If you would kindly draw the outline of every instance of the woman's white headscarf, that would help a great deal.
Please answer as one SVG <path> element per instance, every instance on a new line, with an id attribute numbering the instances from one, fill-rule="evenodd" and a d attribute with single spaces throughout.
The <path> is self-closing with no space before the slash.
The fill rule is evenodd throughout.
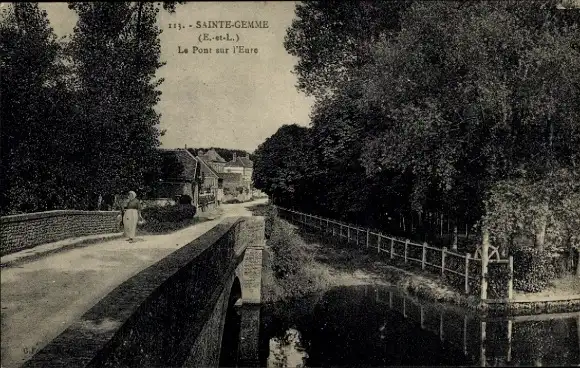
<path id="1" fill-rule="evenodd" d="M 136 194 L 134 191 L 129 191 L 129 199 L 133 199 L 136 198 L 137 195 Z"/>

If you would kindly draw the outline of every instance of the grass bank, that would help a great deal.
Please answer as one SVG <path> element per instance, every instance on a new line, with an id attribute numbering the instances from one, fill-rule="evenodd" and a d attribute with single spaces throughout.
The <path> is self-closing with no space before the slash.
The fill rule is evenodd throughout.
<path id="1" fill-rule="evenodd" d="M 250 208 L 255 214 L 266 217 L 266 254 L 263 265 L 262 296 L 264 302 L 274 302 L 286 300 L 329 289 L 333 287 L 370 284 L 390 285 L 422 298 L 476 308 L 477 304 L 474 298 L 464 296 L 431 276 L 412 273 L 389 265 L 382 261 L 371 253 L 343 245 L 330 238 L 324 238 L 300 229 L 289 223 L 276 217 L 273 209 L 266 205 Z"/>
<path id="2" fill-rule="evenodd" d="M 263 265 L 263 301 L 274 302 L 287 300 L 326 290 L 336 286 L 345 286 L 371 284 L 394 286 L 410 295 L 423 299 L 493 313 L 516 315 L 577 311 L 580 306 L 578 295 L 578 278 L 570 277 L 542 293 L 516 294 L 520 301 L 507 304 L 490 304 L 483 307 L 476 296 L 467 296 L 431 273 L 402 264 L 388 262 L 384 256 L 365 248 L 346 244 L 333 237 L 323 236 L 311 230 L 300 228 L 276 217 L 273 209 L 266 205 L 260 205 L 250 209 L 257 215 L 266 216 L 267 253 Z M 562 296 L 559 301 L 542 301 L 544 296 Z"/>

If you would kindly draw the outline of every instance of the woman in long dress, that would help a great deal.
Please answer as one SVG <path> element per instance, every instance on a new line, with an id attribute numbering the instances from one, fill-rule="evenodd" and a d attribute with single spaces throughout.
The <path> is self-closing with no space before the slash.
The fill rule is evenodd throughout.
<path id="1" fill-rule="evenodd" d="M 125 208 L 123 216 L 123 221 L 124 233 L 128 241 L 132 242 L 135 237 L 138 220 L 142 218 L 141 215 L 141 205 L 140 201 L 136 198 L 137 196 L 134 191 L 129 191 L 129 200 Z"/>

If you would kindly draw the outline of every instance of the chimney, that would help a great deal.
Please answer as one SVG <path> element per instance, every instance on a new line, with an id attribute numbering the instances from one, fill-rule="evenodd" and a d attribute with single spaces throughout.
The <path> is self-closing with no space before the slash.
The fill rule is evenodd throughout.
<path id="1" fill-rule="evenodd" d="M 235 162 L 237 160 L 237 156 L 235 151 L 233 154 L 233 157 L 232 162 Z"/>
<path id="2" fill-rule="evenodd" d="M 187 150 L 187 144 L 185 144 L 185 150 Z"/>

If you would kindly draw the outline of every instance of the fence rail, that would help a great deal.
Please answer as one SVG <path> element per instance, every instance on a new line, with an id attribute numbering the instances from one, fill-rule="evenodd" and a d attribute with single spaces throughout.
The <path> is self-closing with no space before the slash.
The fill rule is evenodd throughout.
<path id="1" fill-rule="evenodd" d="M 483 270 L 482 259 L 476 258 L 468 253 L 462 254 L 449 250 L 445 247 L 439 248 L 431 246 L 426 243 L 418 244 L 407 239 L 403 240 L 354 225 L 326 218 L 276 206 L 279 216 L 287 220 L 307 226 L 336 237 L 346 240 L 349 244 L 354 243 L 358 246 L 363 246 L 369 249 L 376 249 L 377 254 L 387 254 L 391 260 L 400 259 L 406 264 L 413 264 L 420 266 L 422 270 L 439 273 L 441 277 L 449 278 L 453 285 L 467 294 L 480 294 L 483 281 L 488 277 L 487 272 Z M 513 262 L 511 257 L 508 259 L 488 260 L 489 263 L 505 264 L 508 268 L 510 277 L 504 288 L 507 290 L 507 299 L 511 299 L 513 292 Z"/>

